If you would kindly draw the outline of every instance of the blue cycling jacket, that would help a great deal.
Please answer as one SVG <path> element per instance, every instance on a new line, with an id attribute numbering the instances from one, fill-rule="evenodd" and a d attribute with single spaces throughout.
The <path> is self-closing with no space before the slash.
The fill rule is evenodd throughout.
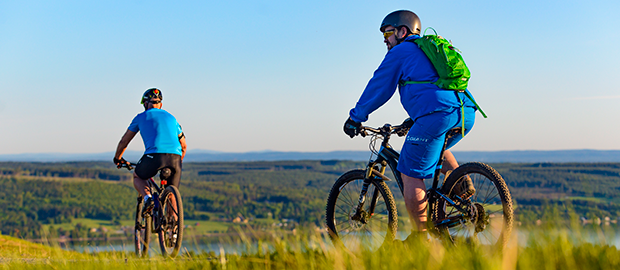
<path id="1" fill-rule="evenodd" d="M 182 134 L 182 131 L 181 127 L 174 116 L 166 111 L 161 109 L 151 108 L 137 115 L 132 121 L 128 129 L 134 132 L 140 132 L 145 146 L 145 154 L 161 153 L 182 155 L 182 148 L 178 136 Z"/>
<path id="2" fill-rule="evenodd" d="M 357 122 L 364 122 L 368 120 L 368 115 L 390 100 L 398 85 L 401 103 L 411 119 L 415 120 L 420 117 L 434 112 L 450 110 L 461 106 L 461 100 L 464 106 L 475 108 L 475 104 L 464 94 L 451 90 L 444 90 L 432 83 L 424 84 L 410 84 L 403 86 L 399 86 L 399 81 L 436 81 L 439 77 L 431 62 L 421 49 L 413 42 L 403 42 L 390 49 L 382 62 L 367 85 L 355 107 L 350 112 L 351 119 Z M 409 36 L 406 40 L 421 38 L 417 35 Z"/>

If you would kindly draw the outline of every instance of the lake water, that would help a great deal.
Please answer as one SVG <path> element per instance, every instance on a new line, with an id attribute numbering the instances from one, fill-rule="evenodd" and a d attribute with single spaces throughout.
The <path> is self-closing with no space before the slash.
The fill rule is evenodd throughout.
<path id="1" fill-rule="evenodd" d="M 596 244 L 606 244 L 620 247 L 620 229 L 616 226 L 573 230 L 560 229 L 554 230 L 545 230 L 536 228 L 528 230 L 520 229 L 515 229 L 519 245 L 524 246 L 531 244 L 531 241 L 536 241 L 543 237 L 554 237 L 560 235 L 564 235 L 568 238 L 577 242 L 586 242 Z M 234 239 L 229 237 L 221 241 L 217 238 L 210 237 L 198 238 L 189 238 L 184 238 L 181 252 L 191 252 L 195 254 L 210 253 L 217 255 L 224 253 L 227 254 L 239 254 L 256 253 L 258 249 L 258 242 L 250 240 L 243 241 L 240 239 Z M 106 251 L 125 252 L 130 253 L 134 252 L 133 239 L 127 239 L 120 241 L 112 241 L 107 243 L 82 241 L 60 245 L 63 249 L 81 252 L 93 253 Z M 157 237 L 152 237 L 150 245 L 150 255 L 152 256 L 161 254 Z M 268 245 L 261 248 L 271 249 Z M 325 246 L 331 246 L 330 242 Z"/>
<path id="2" fill-rule="evenodd" d="M 181 253 L 191 252 L 195 254 L 209 253 L 213 252 L 215 255 L 226 254 L 241 254 L 256 253 L 258 249 L 258 242 L 250 240 L 243 241 L 241 238 L 233 239 L 228 237 L 223 240 L 211 237 L 205 237 L 195 238 L 189 237 L 182 240 Z M 109 241 L 106 243 L 100 241 L 96 242 L 82 241 L 67 242 L 59 246 L 66 250 L 71 250 L 79 252 L 93 253 L 110 251 L 117 252 L 123 252 L 132 253 L 135 251 L 132 237 L 124 240 Z M 162 255 L 157 237 L 153 236 L 149 245 L 149 253 L 151 256 L 158 255 Z M 262 247 L 269 249 L 269 247 Z"/>

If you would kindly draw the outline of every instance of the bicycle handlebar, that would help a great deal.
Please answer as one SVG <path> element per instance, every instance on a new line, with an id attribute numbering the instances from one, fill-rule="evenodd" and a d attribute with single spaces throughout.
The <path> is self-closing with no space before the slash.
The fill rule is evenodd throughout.
<path id="1" fill-rule="evenodd" d="M 117 167 L 118 169 L 122 168 L 126 168 L 131 171 L 132 170 L 134 169 L 137 164 L 129 162 L 127 163 L 122 163 Z"/>
<path id="2" fill-rule="evenodd" d="M 364 137 L 368 135 L 367 131 L 385 136 L 393 134 L 397 134 L 400 137 L 405 136 L 410 127 L 406 127 L 402 125 L 394 126 L 388 123 L 387 123 L 381 127 L 377 128 L 374 128 L 366 126 L 361 126 L 360 134 L 363 138 Z"/>

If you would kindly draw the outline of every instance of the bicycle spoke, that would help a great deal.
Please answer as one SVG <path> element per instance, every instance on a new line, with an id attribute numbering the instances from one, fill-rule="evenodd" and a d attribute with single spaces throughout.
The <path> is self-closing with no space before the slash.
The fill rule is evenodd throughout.
<path id="1" fill-rule="evenodd" d="M 346 206 L 342 206 L 338 205 L 336 207 L 341 210 L 342 213 L 344 213 L 343 215 L 347 217 L 348 219 L 348 213 L 352 210 L 348 210 L 344 208 Z M 351 209 L 354 207 L 350 205 L 347 207 Z"/>
<path id="2" fill-rule="evenodd" d="M 158 229 L 159 242 L 162 253 L 165 257 L 169 256 L 173 257 L 177 255 L 181 247 L 183 232 L 183 211 L 181 198 L 177 188 L 173 186 L 166 186 L 164 193 L 164 197 L 161 210 L 162 223 Z"/>
<path id="3" fill-rule="evenodd" d="M 340 228 L 339 231 L 341 230 L 344 231 L 348 231 L 353 229 L 349 223 L 348 222 L 345 222 L 341 223 L 337 223 L 336 226 L 338 228 Z"/>
<path id="4" fill-rule="evenodd" d="M 354 200 L 352 198 L 351 193 L 347 187 L 346 185 L 341 191 L 344 196 L 343 200 L 344 199 L 347 199 L 345 200 L 352 203 Z"/>
<path id="5" fill-rule="evenodd" d="M 334 206 L 335 214 L 333 218 L 335 228 L 338 233 L 341 240 L 348 247 L 355 246 L 361 248 L 374 247 L 383 242 L 387 228 L 387 207 L 382 196 L 378 197 L 374 205 L 373 216 L 370 211 L 372 196 L 377 188 L 374 184 L 370 185 L 364 198 L 365 202 L 359 214 L 359 220 L 351 220 L 352 216 L 355 212 L 359 202 L 359 195 L 363 186 L 363 179 L 357 179 L 343 185 L 339 190 L 340 194 Z"/>
<path id="6" fill-rule="evenodd" d="M 485 198 L 489 198 L 490 194 L 490 193 L 494 191 L 492 184 L 491 182 L 491 184 L 487 184 L 486 186 L 487 188 L 485 196 Z M 486 203 L 489 200 L 485 200 Z"/>
<path id="7" fill-rule="evenodd" d="M 353 206 L 355 204 L 348 196 L 344 196 L 344 198 L 338 198 L 338 203 L 339 201 L 342 205 L 343 204 L 350 206 Z"/>
<path id="8" fill-rule="evenodd" d="M 170 207 L 170 205 L 168 205 L 168 208 L 170 208 L 166 210 L 171 211 L 172 214 L 176 216 L 178 216 L 178 212 L 173 208 L 175 207 Z"/>

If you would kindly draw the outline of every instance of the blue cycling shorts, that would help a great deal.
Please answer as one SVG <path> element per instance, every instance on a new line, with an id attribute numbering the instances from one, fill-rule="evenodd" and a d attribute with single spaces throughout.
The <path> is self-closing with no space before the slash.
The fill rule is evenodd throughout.
<path id="1" fill-rule="evenodd" d="M 461 123 L 462 116 L 460 107 L 453 110 L 436 112 L 417 118 L 407 135 L 401 152 L 397 169 L 402 173 L 411 177 L 423 179 L 432 178 L 436 167 L 445 138 L 445 134 L 450 130 L 457 127 L 461 127 Z M 465 135 L 470 131 L 474 124 L 475 118 L 475 109 L 470 107 L 464 107 L 465 123 Z M 461 134 L 449 139 L 447 149 L 453 146 L 463 138 Z"/>

